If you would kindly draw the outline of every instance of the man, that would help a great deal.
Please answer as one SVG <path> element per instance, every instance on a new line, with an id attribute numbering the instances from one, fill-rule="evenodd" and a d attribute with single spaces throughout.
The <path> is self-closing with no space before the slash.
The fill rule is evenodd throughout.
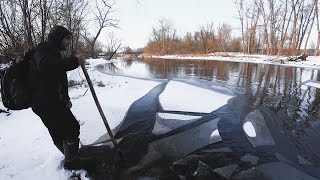
<path id="1" fill-rule="evenodd" d="M 94 163 L 93 159 L 88 159 L 80 158 L 78 152 L 80 128 L 79 122 L 75 118 L 70 110 L 72 106 L 68 92 L 68 84 L 66 72 L 75 69 L 80 65 L 84 63 L 85 59 L 84 55 L 80 54 L 66 58 L 62 58 L 60 51 L 67 49 L 72 39 L 71 33 L 65 28 L 61 26 L 55 26 L 50 30 L 47 41 L 39 44 L 35 49 L 33 59 L 30 64 L 31 68 L 30 73 L 30 81 L 32 96 L 32 105 L 31 105 L 33 112 L 39 116 L 44 124 L 48 129 L 55 146 L 65 155 L 64 168 L 67 169 L 86 169 L 91 167 Z"/>

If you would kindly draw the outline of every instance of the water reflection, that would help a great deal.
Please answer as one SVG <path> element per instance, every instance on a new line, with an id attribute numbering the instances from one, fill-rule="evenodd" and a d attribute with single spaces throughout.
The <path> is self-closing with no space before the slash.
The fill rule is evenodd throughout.
<path id="1" fill-rule="evenodd" d="M 276 65 L 230 62 L 198 60 L 175 60 L 153 59 L 132 59 L 114 63 L 115 68 L 111 68 L 108 70 L 116 73 L 121 71 L 125 75 L 141 77 L 174 79 L 172 78 L 200 79 L 204 79 L 214 84 L 218 81 L 223 84 L 237 94 L 244 94 L 250 104 L 255 107 L 267 107 L 274 115 L 281 126 L 282 131 L 289 136 L 290 139 L 298 144 L 297 151 L 308 151 L 310 156 L 320 162 L 320 145 L 317 143 L 320 133 L 317 129 L 320 127 L 320 117 L 319 110 L 320 98 L 319 89 L 312 87 L 305 89 L 301 88 L 302 83 L 308 80 L 320 80 L 320 75 L 319 70 L 313 69 L 290 67 Z"/>

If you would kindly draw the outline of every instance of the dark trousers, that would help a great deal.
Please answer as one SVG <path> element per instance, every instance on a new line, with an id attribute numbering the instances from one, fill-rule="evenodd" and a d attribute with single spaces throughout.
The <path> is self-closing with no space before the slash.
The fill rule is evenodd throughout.
<path id="1" fill-rule="evenodd" d="M 73 140 L 78 139 L 80 132 L 80 127 L 79 123 L 74 116 L 71 111 L 63 106 L 55 106 L 50 108 L 46 108 L 34 106 L 32 106 L 32 108 L 33 112 L 39 116 L 44 124 L 47 128 L 48 129 L 54 143 L 57 148 L 63 153 L 64 153 L 63 146 L 63 140 Z"/>

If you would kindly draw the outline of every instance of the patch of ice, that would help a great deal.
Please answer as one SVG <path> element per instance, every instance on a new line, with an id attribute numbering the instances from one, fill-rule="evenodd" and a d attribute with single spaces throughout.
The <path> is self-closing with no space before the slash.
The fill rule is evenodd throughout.
<path id="1" fill-rule="evenodd" d="M 226 147 L 222 147 L 224 148 L 215 148 L 202 150 L 202 152 L 208 153 L 221 152 L 233 152 L 230 148 Z"/>
<path id="2" fill-rule="evenodd" d="M 246 135 L 251 144 L 255 147 L 260 146 L 271 146 L 275 145 L 275 143 L 266 123 L 263 115 L 259 110 L 254 110 L 246 115 L 244 122 L 244 124 L 248 124 L 245 126 L 243 126 Z M 253 128 L 254 130 L 256 135 L 254 137 Z M 250 124 L 251 122 L 252 126 Z"/>
<path id="3" fill-rule="evenodd" d="M 188 120 L 197 119 L 201 117 L 202 116 L 195 116 L 187 115 L 179 114 L 163 113 L 159 113 L 157 114 L 159 118 L 164 119 L 175 119 L 184 120 Z"/>
<path id="4" fill-rule="evenodd" d="M 156 120 L 153 128 L 152 133 L 158 135 L 166 133 L 172 130 L 185 125 L 193 122 L 202 117 L 200 116 L 192 116 L 176 114 L 164 113 L 157 113 L 156 118 Z"/>
<path id="5" fill-rule="evenodd" d="M 229 99 L 233 97 L 233 96 L 228 95 L 202 88 L 190 85 L 185 83 L 174 81 L 170 81 L 167 86 L 164 92 L 159 96 L 161 105 L 162 105 L 164 110 L 172 110 L 181 111 L 198 112 L 209 113 L 221 107 L 226 104 Z"/>
<path id="6" fill-rule="evenodd" d="M 195 174 L 194 175 L 200 178 L 203 177 L 211 177 L 212 175 L 212 170 L 208 165 L 201 161 L 198 162 L 198 167 Z"/>
<path id="7" fill-rule="evenodd" d="M 253 156 L 255 155 L 247 154 L 240 159 L 240 160 L 244 162 L 249 162 L 253 165 L 257 165 L 258 161 L 259 161 L 259 157 Z"/>
<path id="8" fill-rule="evenodd" d="M 299 87 L 303 90 L 307 90 L 308 88 L 308 86 L 306 85 L 302 85 Z"/>
<path id="9" fill-rule="evenodd" d="M 298 158 L 299 164 L 304 165 L 314 165 L 312 163 L 304 158 L 300 155 L 298 155 Z"/>
<path id="10" fill-rule="evenodd" d="M 299 180 L 303 179 L 310 180 L 315 180 L 317 179 L 313 177 L 291 166 L 285 163 L 281 162 L 273 162 L 269 163 L 257 166 L 256 169 L 259 170 L 270 179 L 279 180 L 287 179 L 294 180 Z"/>
<path id="11" fill-rule="evenodd" d="M 256 137 L 256 132 L 252 123 L 250 122 L 246 122 L 245 124 L 244 122 L 243 128 L 246 134 L 250 137 Z"/>
<path id="12" fill-rule="evenodd" d="M 239 166 L 240 165 L 234 164 L 232 165 L 230 165 L 223 167 L 215 169 L 213 171 L 221 175 L 227 179 L 230 179 L 236 170 Z"/>
<path id="13" fill-rule="evenodd" d="M 158 140 L 151 143 L 149 145 L 153 147 L 152 149 L 158 152 L 164 156 L 172 157 L 177 158 L 185 156 L 195 150 L 203 147 L 214 142 L 210 138 L 210 137 L 213 131 L 217 129 L 217 123 L 219 122 L 220 118 L 216 118 L 199 126 L 191 128 L 177 134 Z M 217 140 L 218 138 L 214 139 Z"/>
<path id="14" fill-rule="evenodd" d="M 310 80 L 307 81 L 302 84 L 306 86 L 316 87 L 314 88 L 320 88 L 320 81 Z"/>
<path id="15" fill-rule="evenodd" d="M 281 154 L 278 152 L 276 152 L 275 155 L 277 158 L 279 160 L 288 164 L 293 164 L 293 162 L 289 160 Z"/>
<path id="16" fill-rule="evenodd" d="M 222 139 L 219 133 L 218 129 L 215 130 L 211 133 L 210 138 L 211 143 L 215 143 L 221 141 L 222 141 Z"/>

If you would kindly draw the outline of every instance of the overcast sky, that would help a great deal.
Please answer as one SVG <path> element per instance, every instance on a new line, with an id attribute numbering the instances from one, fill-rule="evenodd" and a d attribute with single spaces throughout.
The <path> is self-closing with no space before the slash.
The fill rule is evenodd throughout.
<path id="1" fill-rule="evenodd" d="M 179 35 L 183 35 L 187 32 L 193 32 L 199 29 L 199 26 L 209 24 L 207 23 L 213 22 L 215 27 L 216 27 L 225 22 L 229 24 L 234 28 L 239 28 L 239 20 L 236 19 L 237 11 L 233 0 L 116 0 L 117 3 L 115 7 L 116 11 L 114 14 L 120 21 L 119 25 L 121 29 L 113 29 L 117 37 L 121 40 L 123 44 L 134 48 L 144 47 L 148 41 L 152 31 L 152 27 L 157 25 L 159 19 L 163 17 L 170 20 L 174 25 Z M 105 36 L 110 29 L 105 31 L 103 36 Z M 99 41 L 103 41 L 103 38 Z"/>

